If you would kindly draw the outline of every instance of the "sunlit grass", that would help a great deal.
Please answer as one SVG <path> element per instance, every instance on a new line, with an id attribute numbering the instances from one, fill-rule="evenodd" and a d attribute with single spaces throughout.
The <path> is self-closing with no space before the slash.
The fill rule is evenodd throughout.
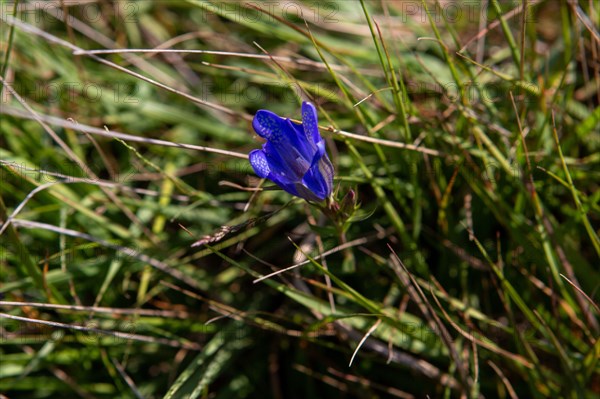
<path id="1" fill-rule="evenodd" d="M 599 10 L 596 2 L 490 2 L 484 11 L 473 2 L 367 1 L 254 3 L 191 1 L 154 2 L 2 3 L 0 158 L 0 314 L 0 392 L 11 398 L 82 397 L 86 398 L 399 397 L 596 397 L 600 392 L 598 301 L 600 250 L 600 61 Z M 247 153 L 263 144 L 250 125 L 255 111 L 265 108 L 299 122 L 301 101 L 313 102 L 335 171 L 334 190 L 340 200 L 352 189 L 360 206 L 341 234 L 318 209 L 257 178 L 247 160 Z"/>

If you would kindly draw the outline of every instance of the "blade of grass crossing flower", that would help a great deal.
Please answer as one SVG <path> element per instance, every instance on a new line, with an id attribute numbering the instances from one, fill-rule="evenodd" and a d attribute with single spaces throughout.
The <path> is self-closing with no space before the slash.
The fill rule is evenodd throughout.
<path id="1" fill-rule="evenodd" d="M 372 20 L 367 7 L 363 0 L 361 0 L 361 6 L 365 15 L 384 75 L 389 87 L 391 87 L 394 101 L 396 107 L 396 111 L 400 116 L 406 142 L 410 142 L 412 138 L 411 130 L 408 121 L 407 104 L 409 97 L 405 87 L 403 79 L 396 77 L 395 69 L 378 23 Z M 416 239 L 420 233 L 421 207 L 421 193 L 420 186 L 417 182 L 417 177 L 415 173 L 411 177 L 412 186 L 415 191 L 412 211 L 407 210 L 413 217 L 413 238 Z M 402 207 L 406 208 L 405 202 L 402 196 L 396 179 L 392 179 L 392 184 L 391 188 L 397 200 Z M 384 165 L 388 176 L 393 176 L 384 155 L 377 145 L 375 148 Z M 410 165 L 416 164 L 417 158 L 415 154 L 408 154 L 404 162 Z M 373 134 L 369 126 L 365 125 L 371 136 Z M 377 32 L 376 33 L 372 23 L 375 23 Z"/>
<path id="2" fill-rule="evenodd" d="M 407 106 L 410 106 L 408 94 L 402 77 L 397 78 L 393 64 L 383 36 L 378 23 L 375 21 L 379 38 L 381 42 L 387 64 L 387 68 L 389 68 L 389 83 L 393 88 L 393 95 L 397 110 L 401 116 L 401 120 L 404 128 L 405 141 L 409 143 L 412 139 L 412 135 L 408 119 Z M 416 240 L 419 236 L 421 231 L 422 209 L 422 191 L 421 186 L 418 181 L 418 174 L 414 172 L 411 176 L 411 183 L 413 190 L 414 200 L 412 201 L 413 229 L 412 237 Z M 411 165 L 417 165 L 419 159 L 417 154 L 407 154 L 405 162 Z M 366 8 L 363 0 L 360 0 L 369 24 L 374 41 L 377 43 L 377 38 L 372 30 L 372 26 L 370 22 L 370 17 Z M 395 198 L 402 204 L 403 202 L 396 186 L 396 180 L 393 178 Z M 380 56 L 382 64 L 382 68 L 386 70 L 386 65 L 383 61 L 383 57 Z M 378 52 L 381 51 L 378 45 L 377 47 Z M 388 167 L 388 176 L 390 174 Z"/>
<path id="3" fill-rule="evenodd" d="M 312 42 L 322 61 L 338 87 L 342 92 L 346 100 L 347 107 L 354 112 L 361 123 L 367 130 L 370 136 L 375 136 L 379 137 L 378 133 L 374 133 L 371 127 L 374 123 L 368 114 L 357 107 L 352 106 L 356 103 L 356 100 L 341 81 L 336 73 L 325 58 L 320 48 L 320 44 L 313 35 L 305 19 L 306 32 Z M 376 143 L 373 146 L 377 155 L 381 161 L 388 175 L 392 176 L 393 174 L 390 169 L 389 163 L 380 145 Z M 398 183 L 396 179 L 392 179 L 391 189 L 395 196 L 402 205 L 403 201 L 400 192 Z M 324 111 L 325 115 L 332 125 L 337 126 L 333 120 Z M 349 140 L 346 140 L 346 144 L 348 144 Z"/>
<path id="4" fill-rule="evenodd" d="M 361 0 L 361 6 L 365 15 L 372 38 L 375 45 L 379 60 L 386 80 L 388 84 L 392 89 L 395 104 L 397 111 L 401 117 L 405 130 L 405 138 L 407 142 L 410 141 L 411 137 L 404 100 L 408 98 L 402 78 L 399 83 L 403 86 L 400 87 L 396 78 L 395 69 L 392 63 L 379 27 L 376 21 L 372 20 L 367 8 L 363 0 Z M 377 25 L 377 35 L 373 26 L 373 22 Z M 385 61 L 387 58 L 387 64 Z"/>
<path id="5" fill-rule="evenodd" d="M 351 62 L 345 57 L 338 54 L 323 42 L 311 36 L 310 31 L 301 29 L 297 26 L 279 15 L 259 7 L 249 2 L 248 6 L 261 12 L 276 20 L 301 34 L 307 38 L 315 42 L 343 65 L 350 69 L 354 75 L 358 78 L 381 103 L 385 109 L 391 112 L 392 108 L 385 97 L 382 97 L 379 88 L 374 85 L 369 79 L 365 78 Z"/>
<path id="6" fill-rule="evenodd" d="M 396 210 L 389 200 L 384 190 L 376 181 L 372 173 L 363 161 L 361 155 L 349 139 L 344 138 L 344 141 L 359 166 L 372 186 L 375 193 L 399 234 L 407 247 L 414 251 L 417 247 L 407 232 L 406 227 Z M 329 72 L 336 83 L 349 99 L 351 97 L 325 58 L 317 42 L 309 31 L 313 44 L 321 59 L 325 64 Z M 420 257 L 416 257 L 416 266 L 420 273 L 428 274 L 428 269 Z M 374 145 L 374 149 L 381 151 L 378 145 Z M 335 122 L 328 118 L 331 123 L 335 126 Z M 354 108 L 350 100 L 350 108 Z"/>
<path id="7" fill-rule="evenodd" d="M 412 139 L 406 109 L 405 102 L 408 98 L 404 84 L 402 79 L 396 79 L 395 69 L 392 62 L 379 26 L 376 21 L 377 33 L 373 26 L 373 22 L 364 1 L 365 0 L 361 0 L 361 6 L 365 15 L 370 32 L 377 51 L 381 66 L 389 86 L 393 88 L 394 101 L 404 127 L 404 132 L 406 143 Z M 400 87 L 398 80 L 400 80 Z M 379 43 L 381 40 L 381 46 Z"/>

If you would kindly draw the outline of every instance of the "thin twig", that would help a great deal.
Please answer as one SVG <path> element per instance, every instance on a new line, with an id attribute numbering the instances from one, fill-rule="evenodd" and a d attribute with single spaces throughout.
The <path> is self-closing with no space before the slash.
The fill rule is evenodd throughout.
<path id="1" fill-rule="evenodd" d="M 176 340 L 130 333 L 112 330 L 107 330 L 63 323 L 45 320 L 22 317 L 4 313 L 0 313 L 0 319 L 3 318 L 31 323 L 41 324 L 63 329 L 106 335 L 124 339 L 150 343 L 154 343 L 177 348 L 184 348 L 192 350 L 201 350 L 201 346 L 195 343 L 189 342 L 180 342 Z"/>
<path id="2" fill-rule="evenodd" d="M 351 247 L 365 244 L 370 240 L 365 237 L 361 237 L 363 238 L 356 239 L 335 247 L 327 251 L 320 255 L 314 257 L 313 260 L 318 260 L 324 257 Z M 288 267 L 281 269 L 269 274 L 265 275 L 253 280 L 253 283 L 257 283 L 275 276 L 277 275 L 294 269 L 307 264 L 311 262 L 310 260 L 306 260 Z"/>
<path id="3" fill-rule="evenodd" d="M 31 307 L 47 309 L 52 309 L 76 311 L 90 311 L 96 313 L 107 313 L 115 315 L 132 315 L 156 317 L 187 319 L 191 317 L 191 316 L 188 312 L 175 310 L 172 311 L 164 310 L 130 308 L 118 308 L 91 306 L 71 305 L 66 305 L 46 303 L 32 302 L 8 301 L 0 301 L 0 306 L 19 307 Z"/>
<path id="4" fill-rule="evenodd" d="M 86 125 L 73 123 L 64 119 L 42 114 L 37 114 L 39 120 L 47 123 L 65 128 L 107 137 L 120 139 L 131 142 L 139 142 L 152 145 L 157 145 L 169 147 L 173 147 L 190 150 L 208 152 L 235 157 L 242 159 L 247 159 L 248 155 L 244 153 L 190 144 L 176 143 L 164 140 L 135 136 L 115 131 L 102 129 Z M 4 114 L 29 119 L 37 119 L 25 112 L 12 107 L 4 106 L 0 108 L 0 114 Z"/>

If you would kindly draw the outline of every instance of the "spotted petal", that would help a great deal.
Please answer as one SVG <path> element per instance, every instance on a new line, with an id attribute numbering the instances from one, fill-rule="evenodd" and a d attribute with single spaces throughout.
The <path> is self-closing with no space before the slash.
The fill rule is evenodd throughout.
<path id="1" fill-rule="evenodd" d="M 259 177 L 263 178 L 267 178 L 270 173 L 270 168 L 267 161 L 265 154 L 263 150 L 257 150 L 250 151 L 249 156 L 249 161 L 255 172 Z"/>
<path id="2" fill-rule="evenodd" d="M 325 148 L 325 142 L 321 137 L 318 130 L 317 111 L 311 103 L 303 102 L 302 107 L 303 122 L 299 125 L 293 123 L 288 119 L 282 118 L 270 111 L 260 109 L 256 114 L 253 121 L 253 127 L 257 134 L 267 140 L 263 146 L 262 150 L 253 150 L 249 155 L 249 160 L 257 175 L 263 178 L 268 178 L 287 192 L 310 201 L 322 201 L 331 195 L 333 183 L 333 167 L 327 156 Z"/>
<path id="3" fill-rule="evenodd" d="M 308 102 L 303 102 L 302 107 L 302 123 L 304 130 L 305 135 L 309 141 L 315 144 L 322 140 L 318 128 L 318 121 L 316 107 L 315 109 L 314 105 Z"/>
<path id="4" fill-rule="evenodd" d="M 285 163 L 292 164 L 300 157 L 309 164 L 312 159 L 312 155 L 315 150 L 313 143 L 305 139 L 305 134 L 302 125 L 293 124 L 289 119 L 282 118 L 270 111 L 263 110 L 259 110 L 256 114 L 253 121 L 253 127 L 258 135 L 266 139 L 270 145 L 270 148 L 265 150 L 271 153 L 278 153 L 279 157 L 284 160 Z"/>
<path id="5" fill-rule="evenodd" d="M 259 110 L 255 115 L 253 121 L 253 127 L 257 134 L 270 142 L 275 143 L 280 142 L 282 139 L 286 128 L 284 125 L 285 120 L 269 110 Z"/>

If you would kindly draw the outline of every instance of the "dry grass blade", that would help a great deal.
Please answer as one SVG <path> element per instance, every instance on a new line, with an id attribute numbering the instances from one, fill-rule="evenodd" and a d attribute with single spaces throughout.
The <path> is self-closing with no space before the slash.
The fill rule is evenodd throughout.
<path id="1" fill-rule="evenodd" d="M 234 157 L 242 159 L 247 159 L 248 155 L 244 153 L 196 145 L 190 144 L 169 142 L 169 141 L 136 136 L 106 129 L 102 129 L 82 124 L 76 123 L 57 117 L 46 115 L 37 114 L 37 119 L 45 123 L 96 135 L 112 138 L 120 139 L 130 142 L 138 142 L 153 145 L 178 148 L 212 153 Z M 34 119 L 34 117 L 20 110 L 8 106 L 0 108 L 0 114 L 4 114 L 27 119 Z"/>
<path id="2" fill-rule="evenodd" d="M 587 294 L 577 285 L 569 279 L 569 278 L 562 274 L 559 275 L 564 279 L 576 290 L 587 299 L 588 302 L 592 305 L 596 312 L 596 313 L 600 314 L 600 308 L 591 297 Z"/>
<path id="3" fill-rule="evenodd" d="M 96 56 L 92 54 L 88 56 L 105 65 L 135 77 L 146 82 L 183 97 L 197 104 L 202 105 L 233 116 L 240 116 L 245 119 L 250 120 L 250 116 L 245 114 L 239 114 L 226 107 L 206 101 L 166 85 L 155 80 L 144 76 L 138 73 Z M 9 15 L 0 15 L 0 18 L 26 32 L 43 37 L 50 42 L 66 47 L 74 51 L 82 51 L 84 50 L 74 45 L 44 31 L 39 29 L 34 26 L 16 19 Z"/>
<path id="4" fill-rule="evenodd" d="M 463 384 L 462 389 L 466 390 L 469 385 L 469 381 L 467 365 L 462 361 L 453 344 L 453 341 L 445 327 L 433 309 L 426 296 L 425 296 L 418 283 L 406 268 L 391 246 L 388 243 L 388 247 L 392 253 L 391 262 L 393 269 L 402 283 L 406 288 L 412 300 L 416 303 L 423 314 L 427 319 L 431 329 L 437 332 L 447 348 L 452 358 L 455 363 Z"/>
<path id="5" fill-rule="evenodd" d="M 0 328 L 1 345 L 0 397 L 43 397 L 200 399 L 232 395 L 273 398 L 346 396 L 416 398 L 597 397 L 599 372 L 598 225 L 600 82 L 599 3 L 593 0 L 452 2 L 447 0 L 263 3 L 192 0 L 153 2 L 83 0 L 46 2 L 20 0 L 2 4 L 0 44 Z M 254 176 L 247 153 L 264 142 L 252 132 L 257 110 L 299 119 L 301 101 L 313 102 L 319 119 L 301 126 L 290 120 L 298 135 L 272 135 L 268 149 L 271 173 L 317 184 L 317 158 L 308 159 L 319 132 L 335 173 L 331 198 L 320 204 L 293 197 L 270 179 Z"/>
<path id="6" fill-rule="evenodd" d="M 351 247 L 366 244 L 370 240 L 364 236 L 363 238 L 359 238 L 340 245 L 327 251 L 322 254 L 318 255 L 313 258 L 315 260 L 319 260 L 324 257 Z M 295 264 L 281 269 L 269 274 L 265 275 L 252 281 L 256 283 L 271 278 L 279 274 L 287 272 L 297 268 L 304 265 L 311 263 L 311 260 L 306 260 Z"/>
<path id="7" fill-rule="evenodd" d="M 135 188 L 127 186 L 119 182 L 105 180 L 99 179 L 83 178 L 56 172 L 49 170 L 38 168 L 30 168 L 19 164 L 13 161 L 0 160 L 0 165 L 3 165 L 7 168 L 11 169 L 16 173 L 22 175 L 29 173 L 38 173 L 41 175 L 52 177 L 58 183 L 81 183 L 97 185 L 112 188 L 116 188 L 124 192 L 133 193 L 155 197 L 162 195 L 159 191 L 140 188 Z M 184 195 L 178 195 L 176 194 L 171 196 L 172 199 L 183 202 L 191 202 L 191 197 Z"/>
<path id="8" fill-rule="evenodd" d="M 195 343 L 187 342 L 181 342 L 174 340 L 137 334 L 130 333 L 112 330 L 107 330 L 51 321 L 18 316 L 4 313 L 0 313 L 0 319 L 4 318 L 29 323 L 41 324 L 62 329 L 92 333 L 128 340 L 164 345 L 176 348 L 185 348 L 191 350 L 201 350 L 201 346 Z"/>
<path id="9" fill-rule="evenodd" d="M 521 356 L 512 353 L 502 349 L 496 345 L 488 343 L 473 336 L 475 334 L 471 334 L 463 330 L 457 323 L 452 320 L 450 316 L 441 305 L 437 297 L 431 292 L 431 295 L 436 303 L 438 307 L 443 314 L 446 320 L 453 328 L 465 338 L 474 344 L 506 357 L 526 367 L 531 368 L 535 366 L 531 363 Z"/>
<path id="10" fill-rule="evenodd" d="M 144 399 L 144 397 L 137 387 L 135 383 L 132 378 L 128 375 L 124 368 L 122 364 L 117 361 L 116 359 L 111 357 L 111 360 L 113 364 L 116 368 L 123 379 L 127 384 L 138 399 Z"/>
<path id="11" fill-rule="evenodd" d="M 488 363 L 498 375 L 501 379 L 509 394 L 511 398 L 512 399 L 518 399 L 518 397 L 515 391 L 510 382 L 506 377 L 502 371 L 494 362 L 490 361 L 488 361 Z"/>
<path id="12" fill-rule="evenodd" d="M 362 386 L 371 386 L 391 396 L 400 398 L 405 399 L 415 399 L 415 396 L 411 394 L 389 386 L 384 386 L 376 383 L 366 378 L 359 376 L 343 372 L 330 368 L 329 367 L 328 372 L 335 376 L 336 376 L 350 382 L 358 384 Z"/>
<path id="13" fill-rule="evenodd" d="M 441 157 L 448 157 L 448 155 L 440 151 L 409 144 L 367 136 L 357 134 L 338 130 L 332 127 L 319 127 L 321 130 L 332 133 L 339 136 L 353 139 L 358 141 L 362 141 L 366 142 L 394 148 L 404 149 L 434 156 Z"/>
<path id="14" fill-rule="evenodd" d="M 74 230 L 61 228 L 56 226 L 44 223 L 18 219 L 13 219 L 13 226 L 35 229 L 42 229 L 54 232 L 95 242 L 105 247 L 121 252 L 126 255 L 137 259 L 148 264 L 165 273 L 185 283 L 194 288 L 199 289 L 197 281 L 178 270 L 171 267 L 163 262 L 148 256 L 132 248 L 127 247 L 110 243 L 105 240 L 98 238 L 88 234 L 79 232 Z"/>
<path id="15" fill-rule="evenodd" d="M 381 319 L 378 319 L 371 327 L 363 337 L 357 346 L 351 357 L 348 367 L 351 367 L 355 357 L 358 353 L 361 347 L 368 338 L 376 329 L 381 323 Z"/>
<path id="16" fill-rule="evenodd" d="M 397 363 L 425 376 L 437 382 L 443 386 L 453 389 L 459 389 L 460 385 L 452 376 L 443 372 L 438 368 L 432 364 L 408 353 L 394 349 L 390 350 L 387 344 L 383 343 L 376 339 L 368 338 L 363 344 L 364 347 L 376 353 L 385 359 L 389 359 L 389 363 Z M 361 340 L 364 335 L 337 321 L 334 325 L 336 329 L 347 335 L 352 339 L 357 341 Z"/>
<path id="17" fill-rule="evenodd" d="M 0 82 L 18 101 L 31 115 L 34 120 L 38 122 L 53 140 L 63 149 L 70 159 L 74 161 L 87 175 L 94 179 L 98 179 L 98 177 L 80 158 L 50 127 L 50 126 L 43 121 L 38 113 L 31 108 L 23 98 L 0 76 Z M 130 220 L 139 227 L 142 231 L 154 244 L 158 244 L 158 239 L 141 221 L 130 209 L 124 206 L 120 198 L 111 191 L 102 186 L 99 186 L 104 193 L 109 197 Z"/>
<path id="18" fill-rule="evenodd" d="M 30 302 L 0 301 L 0 306 L 17 307 L 32 307 L 44 309 L 51 309 L 77 311 L 99 313 L 106 313 L 116 315 L 134 315 L 154 317 L 175 318 L 186 319 L 192 316 L 188 312 L 179 310 L 158 310 L 150 309 L 128 308 L 116 308 L 93 306 L 70 305 L 52 304 L 48 303 Z"/>

